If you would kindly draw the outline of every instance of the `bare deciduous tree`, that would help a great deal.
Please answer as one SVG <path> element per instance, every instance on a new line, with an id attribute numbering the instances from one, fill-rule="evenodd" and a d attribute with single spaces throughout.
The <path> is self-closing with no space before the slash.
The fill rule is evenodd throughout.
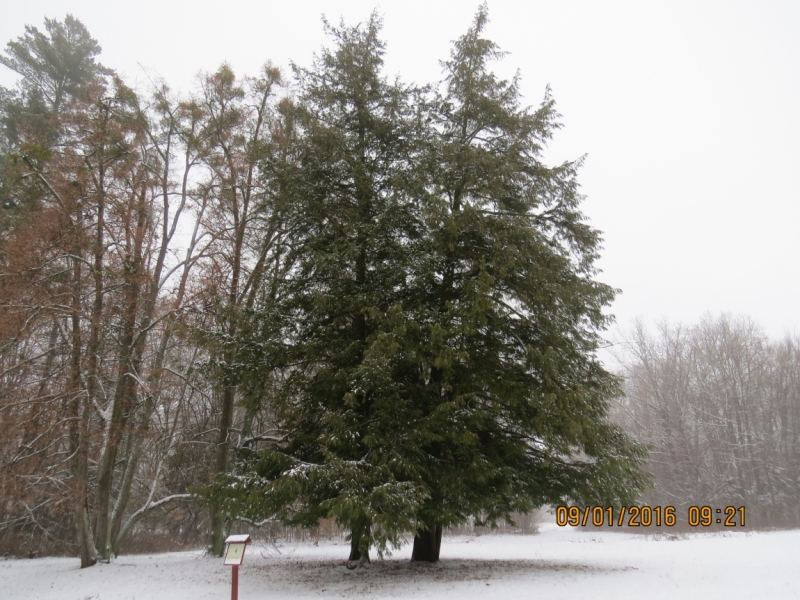
<path id="1" fill-rule="evenodd" d="M 624 353 L 620 356 L 626 378 L 626 395 L 616 408 L 616 418 L 641 441 L 651 445 L 649 467 L 655 476 L 656 487 L 646 501 L 659 505 L 746 506 L 750 525 L 796 525 L 800 520 L 800 484 L 796 477 L 800 463 L 800 355 L 798 340 L 788 337 L 780 343 L 771 342 L 757 325 L 748 319 L 724 315 L 716 319 L 708 318 L 693 327 L 660 323 L 654 336 L 640 322 L 635 324 L 623 345 Z"/>

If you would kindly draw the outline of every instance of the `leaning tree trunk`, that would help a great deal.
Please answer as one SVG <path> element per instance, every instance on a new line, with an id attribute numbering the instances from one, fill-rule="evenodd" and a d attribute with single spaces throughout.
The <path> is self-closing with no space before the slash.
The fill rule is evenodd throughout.
<path id="1" fill-rule="evenodd" d="M 429 525 L 426 529 L 420 529 L 415 536 L 411 561 L 424 561 L 433 563 L 438 562 L 439 558 L 442 534 L 442 525 Z"/>

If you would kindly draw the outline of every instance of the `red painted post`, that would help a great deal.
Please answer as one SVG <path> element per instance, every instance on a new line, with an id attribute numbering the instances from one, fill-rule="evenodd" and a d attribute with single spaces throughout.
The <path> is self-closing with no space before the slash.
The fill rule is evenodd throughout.
<path id="1" fill-rule="evenodd" d="M 238 565 L 232 565 L 232 583 L 231 600 L 238 600 Z"/>
<path id="2" fill-rule="evenodd" d="M 231 535 L 225 540 L 226 546 L 224 565 L 232 565 L 232 577 L 231 600 L 238 600 L 238 574 L 239 566 L 242 562 L 247 544 L 252 541 L 249 535 L 243 534 L 241 535 Z"/>

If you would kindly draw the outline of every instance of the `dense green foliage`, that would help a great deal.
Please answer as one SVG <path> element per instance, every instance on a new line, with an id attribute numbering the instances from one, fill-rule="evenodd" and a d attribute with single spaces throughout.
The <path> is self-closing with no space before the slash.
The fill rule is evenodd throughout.
<path id="1" fill-rule="evenodd" d="M 378 17 L 358 27 L 328 28 L 337 45 L 319 57 L 311 70 L 297 70 L 300 93 L 294 113 L 296 136 L 286 162 L 269 164 L 287 197 L 299 267 L 287 276 L 285 303 L 251 312 L 249 333 L 240 339 L 242 376 L 250 382 L 250 398 L 270 402 L 284 443 L 240 453 L 240 472 L 218 488 L 231 512 L 255 519 L 275 514 L 293 523 L 312 524 L 320 517 L 334 517 L 352 531 L 355 550 L 399 544 L 403 533 L 430 531 L 474 517 L 492 522 L 546 503 L 573 501 L 610 504 L 630 503 L 647 482 L 639 468 L 644 451 L 606 420 L 609 402 L 619 391 L 619 381 L 602 367 L 595 355 L 614 290 L 594 280 L 600 237 L 579 212 L 578 161 L 550 167 L 542 163 L 542 149 L 559 124 L 549 91 L 536 111 L 521 106 L 517 79 L 503 82 L 491 72 L 491 61 L 503 56 L 495 44 L 481 37 L 488 16 L 483 6 L 470 30 L 456 42 L 445 68 L 444 92 L 412 88 L 384 79 Z"/>

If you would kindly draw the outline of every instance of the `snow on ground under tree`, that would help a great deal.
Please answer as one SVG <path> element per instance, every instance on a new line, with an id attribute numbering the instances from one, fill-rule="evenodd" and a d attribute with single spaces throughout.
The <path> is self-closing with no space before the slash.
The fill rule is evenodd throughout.
<path id="1" fill-rule="evenodd" d="M 329 597 L 503 599 L 648 599 L 671 598 L 712 600 L 800 598 L 800 530 L 773 532 L 729 532 L 641 536 L 619 531 L 586 531 L 546 524 L 538 536 L 515 536 L 445 537 L 442 544 L 442 561 L 437 564 L 410 564 L 410 545 L 365 570 L 349 571 L 344 566 L 349 547 L 344 541 L 279 546 L 280 555 L 273 547 L 250 547 L 240 570 L 240 600 L 263 599 L 294 599 Z M 112 562 L 80 571 L 77 559 L 52 558 L 0 561 L 0 599 L 5 600 L 197 600 L 230 598 L 230 568 L 198 551 L 162 554 L 122 556 Z"/>

